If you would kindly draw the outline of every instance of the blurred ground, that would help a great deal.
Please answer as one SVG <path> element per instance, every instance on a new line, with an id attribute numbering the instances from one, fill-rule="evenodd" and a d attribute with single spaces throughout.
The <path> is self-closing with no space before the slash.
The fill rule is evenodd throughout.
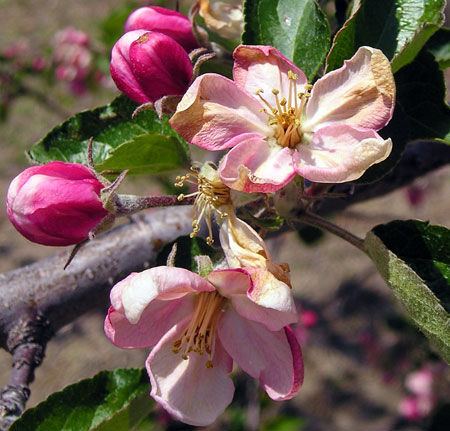
<path id="1" fill-rule="evenodd" d="M 402 311 L 369 260 L 343 241 L 328 235 L 316 246 L 301 244 L 294 232 L 272 241 L 270 246 L 279 261 L 289 263 L 295 292 L 304 308 L 315 310 L 319 319 L 318 324 L 310 330 L 304 346 L 305 364 L 305 384 L 299 395 L 289 404 L 273 404 L 262 416 L 292 409 L 308 419 L 308 431 L 385 431 L 398 429 L 419 431 L 423 427 L 399 421 L 397 414 L 398 401 L 406 394 L 401 381 L 390 374 L 404 375 L 428 356 L 427 344 L 421 335 L 408 327 L 400 332 L 392 329 L 391 321 L 403 323 L 399 315 Z M 36 380 L 28 406 L 33 407 L 53 392 L 80 379 L 91 376 L 100 370 L 131 366 L 142 366 L 147 355 L 146 351 L 122 351 L 112 346 L 103 334 L 104 309 L 81 318 L 61 331 L 48 345 L 46 359 L 36 373 Z M 121 4 L 121 0 L 104 0 L 97 2 L 86 0 L 0 0 L 0 47 L 20 37 L 29 38 L 36 47 L 42 47 L 57 30 L 70 25 L 86 31 L 95 39 L 97 30 L 96 23 L 115 7 Z M 410 206 L 405 189 L 377 200 L 353 206 L 335 218 L 335 222 L 362 237 L 374 225 L 399 218 L 417 218 L 450 227 L 450 200 L 446 199 L 445 186 L 450 182 L 450 169 L 446 168 L 418 181 L 416 186 L 425 190 L 423 202 L 417 206 Z M 63 119 L 40 106 L 33 100 L 22 98 L 14 105 L 7 123 L 0 124 L 0 142 L 2 150 L 0 165 L 0 195 L 4 197 L 9 183 L 27 164 L 22 152 Z M 0 216 L 0 271 L 5 272 L 54 253 L 55 249 L 32 244 L 16 233 L 2 212 Z M 55 89 L 55 95 L 67 110 L 75 112 L 103 104 L 111 99 L 113 92 L 107 90 L 77 98 L 66 98 L 63 87 Z M 10 356 L 0 350 L 0 386 L 6 385 L 10 370 Z M 444 372 L 444 392 L 449 389 L 449 370 Z M 394 353 L 403 360 L 400 365 L 391 363 Z M 405 365 L 405 358 L 411 348 L 410 362 Z"/>

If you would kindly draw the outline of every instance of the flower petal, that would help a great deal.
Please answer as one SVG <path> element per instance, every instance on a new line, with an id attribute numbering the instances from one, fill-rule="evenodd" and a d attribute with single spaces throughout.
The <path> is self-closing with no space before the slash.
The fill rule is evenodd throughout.
<path id="1" fill-rule="evenodd" d="M 252 46 L 240 45 L 234 51 L 233 56 L 235 61 L 233 71 L 234 81 L 241 87 L 246 89 L 249 93 L 253 94 L 260 89 L 264 90 L 263 96 L 272 106 L 276 106 L 275 96 L 272 92 L 273 88 L 280 91 L 280 99 L 284 97 L 288 99 L 290 88 L 290 80 L 287 73 L 290 71 L 297 75 L 297 92 L 300 91 L 307 82 L 306 74 L 279 51 L 271 46 Z"/>
<path id="2" fill-rule="evenodd" d="M 173 416 L 179 420 L 192 425 L 205 426 L 214 422 L 232 400 L 234 389 L 232 381 L 227 375 L 231 370 L 231 358 L 224 350 L 219 340 L 216 337 L 216 347 L 213 362 L 213 368 L 206 368 L 207 355 L 200 355 L 191 351 L 187 360 L 183 360 L 180 353 L 175 355 L 172 351 L 172 344 L 185 328 L 189 319 L 185 320 L 168 332 L 165 336 L 152 351 L 147 360 L 146 365 L 152 386 L 151 396 Z"/>
<path id="3" fill-rule="evenodd" d="M 261 324 L 245 320 L 230 308 L 223 315 L 218 323 L 217 334 L 225 349 L 243 370 L 254 378 L 258 378 L 269 396 L 275 400 L 291 399 L 299 390 L 303 380 L 303 363 L 300 347 L 289 327 L 274 333 Z"/>
<path id="4" fill-rule="evenodd" d="M 232 147 L 235 143 L 232 139 L 243 134 L 270 136 L 274 135 L 274 129 L 267 124 L 267 115 L 260 111 L 261 103 L 230 80 L 220 75 L 214 74 L 204 74 L 197 78 L 188 90 L 178 105 L 176 112 L 170 121 L 171 126 L 188 141 L 203 148 L 214 151 Z"/>
<path id="5" fill-rule="evenodd" d="M 297 173 L 310 181 L 321 183 L 339 183 L 356 180 L 371 166 L 384 160 L 389 156 L 392 148 L 392 139 L 383 140 L 377 133 L 372 130 L 358 128 L 345 125 L 333 125 L 318 130 L 314 135 L 310 144 L 298 145 L 293 157 Z"/>
<path id="6" fill-rule="evenodd" d="M 314 86 L 306 108 L 306 121 L 301 128 L 306 131 L 315 131 L 320 127 L 337 123 L 342 123 L 377 130 L 385 126 L 392 117 L 395 101 L 395 84 L 389 61 L 380 50 L 368 47 L 360 47 L 354 56 L 349 60 L 344 62 L 344 66 L 327 74 L 316 82 Z"/>
<path id="7" fill-rule="evenodd" d="M 291 151 L 288 147 L 284 148 L 276 144 L 272 145 L 260 137 L 252 137 L 242 141 L 231 150 L 227 154 L 222 161 L 219 171 L 220 178 L 227 186 L 233 189 L 249 193 L 258 192 L 264 193 L 273 192 L 283 187 L 295 176 L 295 172 L 292 161 Z"/>
<path id="8" fill-rule="evenodd" d="M 180 298 L 189 293 L 205 291 L 213 291 L 214 287 L 200 276 L 182 268 L 168 267 L 163 266 L 149 269 L 139 273 L 133 273 L 113 287 L 111 294 L 112 306 L 119 311 L 123 310 L 123 312 L 131 324 L 137 323 L 146 307 L 155 299 L 164 300 L 171 300 Z"/>
<path id="9" fill-rule="evenodd" d="M 187 316 L 192 314 L 194 307 L 194 297 L 185 297 L 176 300 L 170 301 L 153 300 L 145 309 L 141 315 L 139 321 L 135 324 L 130 323 L 124 314 L 117 311 L 111 306 L 105 321 L 104 328 L 107 336 L 114 345 L 124 349 L 130 349 L 151 347 L 157 344 L 162 337 L 176 324 Z"/>
<path id="10" fill-rule="evenodd" d="M 264 267 L 267 259 L 270 259 L 270 253 L 262 239 L 253 228 L 235 216 L 234 210 L 229 210 L 227 218 L 222 223 L 220 230 L 220 242 L 228 264 L 232 268 L 236 268 L 249 266 L 254 267 Z"/>

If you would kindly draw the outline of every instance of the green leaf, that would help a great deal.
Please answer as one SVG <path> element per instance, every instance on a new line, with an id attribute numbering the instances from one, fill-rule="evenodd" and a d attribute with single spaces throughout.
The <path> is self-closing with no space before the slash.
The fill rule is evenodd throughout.
<path id="1" fill-rule="evenodd" d="M 342 66 L 344 60 L 351 58 L 360 46 L 369 46 L 381 49 L 392 62 L 393 73 L 411 62 L 423 47 L 429 38 L 437 31 L 444 21 L 443 10 L 445 6 L 445 0 L 423 0 L 419 2 L 415 0 L 361 0 L 359 5 L 335 37 L 332 47 L 327 59 L 327 72 Z"/>
<path id="2" fill-rule="evenodd" d="M 393 117 L 389 124 L 379 132 L 382 137 L 386 139 L 390 137 L 393 142 L 393 149 L 391 155 L 383 162 L 371 167 L 356 183 L 370 183 L 382 177 L 397 164 L 407 144 L 414 141 L 437 141 L 450 144 L 450 109 L 445 101 L 445 91 L 444 77 L 432 55 L 423 50 L 412 63 L 406 66 L 394 75 L 397 89 L 396 105 Z"/>
<path id="3" fill-rule="evenodd" d="M 170 169 L 185 167 L 188 158 L 187 151 L 187 143 L 171 127 L 168 121 L 168 117 L 164 117 L 160 120 L 155 112 L 150 110 L 142 111 L 132 120 L 132 114 L 138 105 L 124 96 L 119 96 L 111 104 L 91 110 L 80 112 L 56 127 L 30 149 L 28 153 L 31 159 L 43 164 L 56 160 L 74 163 L 87 164 L 87 150 L 89 139 L 93 137 L 93 153 L 95 165 L 112 166 L 117 163 L 123 165 L 125 158 L 135 164 L 135 171 L 143 172 L 150 173 L 154 171 L 161 172 L 163 164 L 170 165 Z M 161 145 L 161 136 L 166 137 L 166 141 L 170 142 L 167 156 L 161 155 L 154 160 L 144 157 L 153 156 Z M 153 142 L 156 148 L 151 148 L 149 142 Z M 144 155 L 138 153 L 145 147 Z M 175 157 L 169 161 L 169 154 Z M 119 149 L 123 144 L 127 147 Z M 128 154 L 124 155 L 125 148 Z M 137 160 L 142 157 L 141 161 Z"/>
<path id="4" fill-rule="evenodd" d="M 99 170 L 103 170 L 122 171 L 129 168 L 131 174 L 156 174 L 173 170 L 183 167 L 188 168 L 188 162 L 185 149 L 177 138 L 154 134 L 138 135 L 130 141 L 124 143 L 110 152 L 109 158 L 104 162 L 95 166 Z"/>
<path id="5" fill-rule="evenodd" d="M 103 371 L 92 378 L 83 380 L 67 387 L 61 391 L 53 394 L 46 400 L 34 408 L 28 410 L 11 426 L 10 431 L 123 431 L 129 431 L 148 415 L 155 404 L 148 394 L 150 389 L 147 373 L 144 369 L 117 369 L 113 371 Z"/>
<path id="6" fill-rule="evenodd" d="M 245 25 L 243 37 L 243 43 L 253 45 L 271 45 L 278 49 L 304 71 L 311 82 L 325 58 L 330 46 L 330 31 L 327 19 L 315 0 L 246 0 L 244 6 L 244 15 Z"/>
<path id="7" fill-rule="evenodd" d="M 426 47 L 428 51 L 432 53 L 434 57 L 439 64 L 440 69 L 443 70 L 450 67 L 450 28 L 442 28 L 433 35 L 427 43 Z"/>
<path id="8" fill-rule="evenodd" d="M 122 4 L 113 10 L 100 24 L 101 40 L 106 46 L 110 50 L 117 41 L 124 33 L 124 25 L 126 20 L 131 13 L 140 6 L 138 1 L 129 1 Z"/>
<path id="9" fill-rule="evenodd" d="M 193 272 L 198 273 L 197 263 L 195 259 L 196 256 L 205 255 L 210 257 L 213 263 L 218 261 L 222 256 L 221 249 L 209 246 L 203 238 L 199 237 L 190 238 L 190 236 L 181 236 L 171 243 L 164 246 L 158 255 L 156 261 L 158 266 L 165 266 L 167 263 L 167 259 L 175 243 L 177 244 L 177 253 L 176 251 L 174 266 L 187 269 Z"/>
<path id="10" fill-rule="evenodd" d="M 366 249 L 383 277 L 406 308 L 411 318 L 424 333 L 437 347 L 446 361 L 450 363 L 450 230 L 441 226 L 434 226 L 424 222 L 410 220 L 408 221 L 396 221 L 375 227 L 366 237 L 365 243 Z"/>

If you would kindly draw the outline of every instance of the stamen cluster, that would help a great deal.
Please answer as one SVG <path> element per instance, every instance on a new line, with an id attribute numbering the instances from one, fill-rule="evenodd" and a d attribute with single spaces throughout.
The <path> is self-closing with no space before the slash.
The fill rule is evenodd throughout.
<path id="1" fill-rule="evenodd" d="M 228 214 L 219 208 L 229 201 L 230 193 L 230 189 L 222 183 L 219 178 L 209 179 L 196 168 L 191 168 L 192 173 L 188 173 L 182 176 L 177 176 L 175 186 L 182 187 L 186 182 L 197 186 L 197 191 L 186 195 L 182 194 L 178 195 L 178 200 L 182 200 L 187 197 L 197 196 L 194 202 L 194 218 L 192 224 L 193 230 L 189 237 L 194 238 L 200 230 L 200 223 L 204 216 L 208 229 L 208 235 L 206 239 L 208 245 L 213 245 L 211 217 L 213 212 L 217 212 L 223 219 Z"/>
<path id="2" fill-rule="evenodd" d="M 272 89 L 272 93 L 275 97 L 276 107 L 272 106 L 260 93 L 264 93 L 264 89 L 258 89 L 255 93 L 260 99 L 269 109 L 269 111 L 265 108 L 261 108 L 261 112 L 266 113 L 269 117 L 268 125 L 276 126 L 276 136 L 279 146 L 293 148 L 302 140 L 302 133 L 300 127 L 304 108 L 309 97 L 312 86 L 308 84 L 304 85 L 304 92 L 297 92 L 297 83 L 298 75 L 289 70 L 287 74 L 289 81 L 289 87 L 288 100 L 284 97 L 279 99 L 280 90 L 276 89 Z"/>

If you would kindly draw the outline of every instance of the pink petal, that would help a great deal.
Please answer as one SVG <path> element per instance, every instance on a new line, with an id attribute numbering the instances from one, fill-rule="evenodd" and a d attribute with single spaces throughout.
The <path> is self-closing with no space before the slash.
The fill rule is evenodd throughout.
<path id="1" fill-rule="evenodd" d="M 243 370 L 254 378 L 258 378 L 268 395 L 275 400 L 291 399 L 299 390 L 303 380 L 303 364 L 301 350 L 290 328 L 274 332 L 270 331 L 263 325 L 244 319 L 230 308 L 224 314 L 218 324 L 217 333 L 225 349 Z"/>
<path id="2" fill-rule="evenodd" d="M 217 270 L 212 272 L 208 275 L 208 279 L 214 286 L 222 297 L 230 298 L 234 295 L 246 295 L 247 291 L 251 288 L 252 281 L 248 271 L 240 268 L 233 268 L 235 269 Z"/>
<path id="3" fill-rule="evenodd" d="M 274 135 L 274 129 L 267 124 L 268 120 L 267 115 L 260 111 L 261 103 L 230 80 L 220 75 L 214 74 L 204 74 L 197 78 L 181 100 L 174 115 L 170 121 L 171 126 L 188 141 L 203 148 L 214 151 L 232 147 L 235 143 L 232 139 L 243 134 L 270 136 Z"/>
<path id="4" fill-rule="evenodd" d="M 284 97 L 288 100 L 289 92 L 289 85 L 288 70 L 297 75 L 297 93 L 301 91 L 307 82 L 307 78 L 301 69 L 300 69 L 279 51 L 271 46 L 252 46 L 240 45 L 234 51 L 233 56 L 235 60 L 233 74 L 235 82 L 250 93 L 253 94 L 259 89 L 263 89 L 263 96 L 271 105 L 275 107 L 275 98 L 272 92 L 273 89 L 280 90 L 280 100 Z"/>
<path id="5" fill-rule="evenodd" d="M 157 344 L 162 337 L 177 323 L 193 313 L 194 305 L 194 297 L 185 297 L 177 300 L 169 301 L 154 300 L 146 307 L 137 323 L 132 325 L 124 315 L 111 307 L 105 320 L 104 328 L 107 336 L 114 345 L 124 349 L 130 349 L 151 347 Z"/>
<path id="6" fill-rule="evenodd" d="M 111 75 L 119 90 L 125 92 L 133 100 L 139 103 L 145 103 L 149 101 L 148 97 L 142 89 L 135 77 L 130 65 L 129 48 L 131 44 L 146 32 L 145 30 L 134 30 L 124 34 L 114 46 L 111 53 L 111 60 L 110 69 Z"/>
<path id="7" fill-rule="evenodd" d="M 233 211 L 228 211 L 228 217 L 222 223 L 220 230 L 220 242 L 228 264 L 231 268 L 248 267 L 246 266 L 257 267 L 265 267 L 267 259 L 270 259 L 270 253 L 262 239 L 253 228 L 238 218 Z"/>
<path id="8" fill-rule="evenodd" d="M 364 129 L 343 125 L 334 125 L 319 129 L 313 136 L 312 140 L 309 144 L 298 145 L 293 157 L 297 173 L 310 181 L 322 183 L 338 183 L 352 181 L 361 177 L 369 167 L 386 159 L 390 154 L 392 147 L 391 139 L 384 140 L 373 130 Z"/>
<path id="9" fill-rule="evenodd" d="M 316 82 L 314 86 L 306 108 L 306 121 L 301 128 L 306 131 L 314 131 L 326 125 L 341 123 L 371 129 L 378 130 L 386 125 L 392 117 L 395 101 L 395 84 L 389 61 L 380 50 L 368 47 L 360 47 L 354 56 L 349 60 L 344 62 L 344 66 L 327 74 Z"/>
<path id="10" fill-rule="evenodd" d="M 221 180 L 229 187 L 233 189 L 249 193 L 258 192 L 264 193 L 273 192 L 283 187 L 295 176 L 295 172 L 292 161 L 291 151 L 288 147 L 284 148 L 276 144 L 270 145 L 263 139 L 258 137 L 254 137 L 243 140 L 231 150 L 230 150 L 221 163 L 219 172 Z"/>
<path id="11" fill-rule="evenodd" d="M 232 361 L 221 345 L 220 341 L 216 337 L 216 347 L 213 362 L 213 368 L 206 368 L 207 355 L 202 355 L 192 352 L 188 355 L 188 360 L 183 360 L 180 353 L 176 354 L 172 352 L 173 343 L 185 328 L 188 323 L 188 319 L 185 320 L 168 332 L 153 350 L 147 360 L 146 365 L 152 386 L 151 396 L 175 418 L 189 424 L 199 426 L 205 426 L 214 422 L 218 416 L 222 413 L 232 400 L 234 389 L 232 381 L 227 375 L 231 370 Z"/>
<path id="12" fill-rule="evenodd" d="M 123 280 L 114 286 L 111 292 L 111 299 L 114 308 L 120 312 L 123 308 L 123 312 L 131 324 L 136 324 L 139 320 L 146 307 L 155 299 L 166 301 L 180 298 L 190 293 L 205 291 L 213 291 L 214 287 L 204 279 L 198 275 L 182 268 L 168 267 L 163 266 L 149 269 L 139 273 L 133 273 Z M 116 291 L 121 292 L 119 300 Z"/>

